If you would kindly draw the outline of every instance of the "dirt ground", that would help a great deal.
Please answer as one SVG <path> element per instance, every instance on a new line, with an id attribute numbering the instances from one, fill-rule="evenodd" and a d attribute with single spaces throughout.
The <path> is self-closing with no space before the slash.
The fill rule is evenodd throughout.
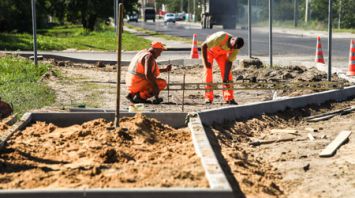
<path id="1" fill-rule="evenodd" d="M 98 108 L 115 109 L 116 91 L 115 83 L 117 78 L 114 66 L 98 64 L 97 65 L 79 64 L 75 64 L 68 62 L 56 62 L 52 61 L 60 71 L 61 75 L 56 77 L 52 75 L 44 81 L 57 92 L 57 101 L 54 106 L 58 109 L 64 109 L 70 107 L 84 106 L 88 108 Z M 280 81 L 287 82 L 316 82 L 327 79 L 326 73 L 319 71 L 314 68 L 308 69 L 300 66 L 276 67 L 272 69 L 254 66 L 247 67 L 238 67 L 233 70 L 233 78 L 239 82 L 249 79 L 254 79 L 261 80 L 266 79 L 270 82 Z M 241 104 L 270 100 L 278 96 L 292 96 L 305 94 L 315 92 L 312 90 L 292 90 L 288 89 L 284 91 L 262 90 L 236 90 L 235 95 L 236 101 Z M 185 91 L 184 102 L 184 111 L 187 112 L 195 111 L 226 106 L 223 101 L 221 90 L 216 90 L 214 104 L 210 105 L 204 104 L 204 90 L 197 90 L 195 91 Z M 168 111 L 173 112 L 182 112 L 183 91 L 170 91 L 168 100 L 168 91 L 165 90 L 160 94 L 164 101 L 161 105 L 145 104 L 145 111 L 151 111 L 164 112 Z M 204 69 L 202 65 L 184 67 L 180 66 L 173 66 L 173 69 L 170 73 L 170 83 L 182 83 L 184 72 L 186 75 L 186 83 L 203 83 L 203 77 Z M 121 78 L 121 110 L 128 110 L 130 103 L 125 97 L 127 92 L 124 82 L 127 67 L 123 67 Z M 215 82 L 221 82 L 220 72 L 218 66 L 214 66 L 213 77 Z M 167 73 L 162 73 L 160 78 L 168 79 Z M 334 75 L 333 80 L 338 81 L 342 81 Z"/>
<path id="2" fill-rule="evenodd" d="M 190 134 L 189 129 L 174 129 L 153 119 L 148 119 L 138 113 L 134 118 L 123 118 L 120 123 L 121 127 L 115 130 L 112 123 L 101 119 L 91 121 L 80 125 L 76 125 L 65 128 L 61 128 L 54 125 L 38 122 L 27 128 L 10 139 L 5 149 L 0 152 L 0 189 L 63 188 L 122 188 L 145 187 L 209 187 L 199 159 L 195 153 Z"/>
<path id="3" fill-rule="evenodd" d="M 355 111 L 346 115 L 339 115 L 325 121 L 313 122 L 307 122 L 304 118 L 308 116 L 339 109 L 355 105 L 355 99 L 340 103 L 330 103 L 321 107 L 312 107 L 288 111 L 272 115 L 265 115 L 255 118 L 222 125 L 216 125 L 206 130 L 214 135 L 214 146 L 222 156 L 225 161 L 224 166 L 230 180 L 240 187 L 247 197 L 288 197 L 292 198 L 305 197 L 340 198 L 350 198 L 355 196 L 355 134 L 351 135 L 348 142 L 339 148 L 334 157 L 320 158 L 319 154 L 337 135 L 340 131 L 347 130 L 355 132 Z M 278 142 L 256 146 L 249 145 L 250 142 L 257 140 L 284 140 L 292 137 L 293 141 Z M 308 138 L 308 132 L 316 139 L 312 141 Z"/>

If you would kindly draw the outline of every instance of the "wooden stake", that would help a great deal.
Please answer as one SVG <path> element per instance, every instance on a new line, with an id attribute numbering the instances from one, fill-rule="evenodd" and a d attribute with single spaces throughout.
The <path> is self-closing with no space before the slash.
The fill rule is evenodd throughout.
<path id="1" fill-rule="evenodd" d="M 183 78 L 183 88 L 182 92 L 183 90 L 182 99 L 182 112 L 184 112 L 184 102 L 185 88 L 185 79 L 186 75 L 184 71 Z"/>
<path id="2" fill-rule="evenodd" d="M 119 18 L 117 21 L 117 30 L 118 28 L 117 34 L 118 38 L 117 49 L 117 85 L 116 83 L 117 90 L 116 103 L 115 122 L 114 120 L 115 127 L 119 127 L 119 123 L 120 105 L 120 90 L 121 72 L 121 54 L 122 42 L 123 24 L 123 5 L 121 2 L 119 5 Z"/>

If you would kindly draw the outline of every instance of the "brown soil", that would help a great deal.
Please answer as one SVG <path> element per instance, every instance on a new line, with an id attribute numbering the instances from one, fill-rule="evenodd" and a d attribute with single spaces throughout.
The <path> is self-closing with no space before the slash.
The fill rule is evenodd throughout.
<path id="1" fill-rule="evenodd" d="M 59 78 L 50 78 L 46 81 L 50 87 L 55 90 L 57 97 L 56 110 L 68 107 L 74 107 L 84 103 L 87 108 L 99 108 L 114 109 L 115 105 L 116 92 L 115 83 L 117 75 L 114 66 L 110 65 L 103 67 L 97 67 L 94 65 L 65 62 L 61 63 L 53 61 L 53 64 L 60 65 L 64 65 L 56 68 L 60 70 L 62 74 Z M 257 79 L 268 79 L 269 81 L 302 81 L 311 82 L 326 79 L 326 74 L 314 68 L 308 69 L 304 67 L 295 66 L 285 67 L 276 67 L 272 69 L 265 68 L 258 65 L 254 66 L 252 65 L 247 68 L 238 68 L 233 70 L 233 78 L 239 82 L 243 79 L 253 78 Z M 204 90 L 197 90 L 195 91 L 185 91 L 184 110 L 187 112 L 221 107 L 225 105 L 221 96 L 222 92 L 219 90 L 215 90 L 215 99 L 213 105 L 206 105 L 204 102 Z M 165 89 L 160 95 L 165 101 L 160 105 L 146 104 L 145 111 L 172 112 L 178 112 L 182 111 L 182 91 L 169 91 L 169 103 L 168 100 L 168 93 Z M 204 68 L 200 65 L 184 67 L 175 65 L 170 73 L 170 83 L 181 83 L 183 78 L 183 74 L 186 73 L 186 83 L 204 82 L 203 78 Z M 235 99 L 240 104 L 271 100 L 275 94 L 272 90 L 235 90 Z M 124 83 L 124 78 L 127 67 L 123 67 L 121 77 L 122 81 L 121 86 L 121 110 L 127 110 L 130 103 L 125 97 L 127 93 L 126 87 Z M 288 89 L 287 91 L 277 91 L 277 96 L 293 96 L 315 92 L 312 90 L 292 90 Z M 218 66 L 214 66 L 213 71 L 213 76 L 214 82 L 221 82 L 220 72 Z M 167 73 L 162 73 L 160 78 L 167 79 Z M 333 76 L 333 80 L 338 80 L 337 76 Z"/>
<path id="2" fill-rule="evenodd" d="M 336 136 L 341 130 L 348 130 L 355 131 L 355 111 L 347 115 L 337 116 L 329 120 L 312 123 L 305 121 L 304 117 L 310 115 L 348 107 L 355 104 L 355 100 L 346 102 L 330 104 L 324 106 L 320 108 L 316 107 L 289 111 L 272 115 L 265 115 L 255 118 L 222 125 L 216 125 L 209 129 L 214 132 L 217 141 L 213 144 L 219 144 L 221 154 L 227 163 L 226 167 L 230 168 L 229 174 L 234 177 L 247 197 L 327 197 L 331 198 L 338 197 L 352 197 L 355 193 L 355 171 L 355 136 L 352 134 L 348 143 L 344 145 L 337 151 L 336 155 L 330 158 L 320 158 L 318 155 Z M 254 147 L 249 145 L 249 142 L 257 140 L 269 140 L 286 139 L 294 137 L 294 141 L 272 143 Z M 295 133 L 278 132 L 271 129 L 286 129 L 296 130 Z M 313 135 L 315 139 L 313 142 L 306 137 L 310 132 L 308 128 L 314 129 Z"/>
<path id="3" fill-rule="evenodd" d="M 315 67 L 307 68 L 303 66 L 293 66 L 279 67 L 269 68 L 261 67 L 258 65 L 252 66 L 244 68 L 238 68 L 232 71 L 232 72 L 236 79 L 243 80 L 261 81 L 272 82 L 288 82 L 292 83 L 303 82 L 327 82 L 327 73 L 320 71 Z M 322 91 L 322 90 L 313 89 L 315 90 L 307 89 L 302 90 L 298 89 L 294 90 L 295 89 L 288 89 L 284 90 L 278 91 L 279 95 L 284 96 L 295 96 L 307 94 Z M 339 78 L 337 74 L 332 74 L 332 81 L 336 82 L 340 82 L 346 84 L 347 81 Z"/>
<path id="4" fill-rule="evenodd" d="M 176 130 L 153 119 L 149 119 L 137 114 L 134 118 L 122 118 L 120 124 L 120 128 L 112 128 L 113 124 L 102 119 L 94 120 L 80 125 L 76 125 L 65 128 L 61 128 L 54 125 L 38 122 L 10 139 L 5 150 L 1 151 L 0 158 L 0 188 L 4 189 L 23 188 L 115 188 L 152 187 L 208 187 L 208 183 L 205 177 L 203 168 L 200 163 L 200 159 L 196 156 L 189 131 L 185 129 Z"/>

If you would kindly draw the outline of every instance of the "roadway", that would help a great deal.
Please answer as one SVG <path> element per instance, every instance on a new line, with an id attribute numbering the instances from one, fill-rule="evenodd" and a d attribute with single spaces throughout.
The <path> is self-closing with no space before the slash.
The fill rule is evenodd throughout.
<path id="1" fill-rule="evenodd" d="M 315 54 L 316 38 L 315 36 L 307 36 L 299 34 L 295 34 L 288 32 L 290 33 L 273 33 L 273 52 L 275 56 L 312 56 Z M 212 29 L 201 29 L 200 25 L 182 22 L 170 23 L 166 25 L 161 21 L 157 21 L 156 23 L 151 22 L 143 23 L 145 22 L 131 23 L 129 24 L 157 32 L 165 34 L 187 38 L 191 38 L 195 32 L 198 36 L 198 40 L 203 41 L 209 35 L 215 32 L 223 30 L 222 28 L 217 26 Z M 252 33 L 252 48 L 254 56 L 268 56 L 269 52 L 269 44 L 268 40 L 269 34 L 266 27 L 262 31 L 261 28 L 255 28 Z M 349 48 L 350 38 L 342 38 L 338 36 L 337 38 L 333 38 L 333 57 L 346 60 L 349 54 Z M 240 55 L 247 55 L 248 51 L 248 30 L 239 28 L 237 29 L 227 29 L 223 31 L 229 32 L 229 33 L 243 37 L 245 40 L 245 47 L 241 50 Z M 322 37 L 322 44 L 325 57 L 327 54 L 327 37 Z"/>

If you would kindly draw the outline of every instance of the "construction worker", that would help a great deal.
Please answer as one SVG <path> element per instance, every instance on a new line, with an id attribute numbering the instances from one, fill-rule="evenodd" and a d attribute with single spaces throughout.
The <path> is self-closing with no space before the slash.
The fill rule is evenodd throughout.
<path id="1" fill-rule="evenodd" d="M 202 45 L 202 56 L 203 62 L 205 69 L 205 80 L 207 84 L 206 88 L 205 99 L 206 104 L 212 104 L 214 97 L 213 93 L 213 89 L 211 85 L 213 82 L 212 70 L 213 62 L 214 59 L 218 63 L 221 73 L 223 83 L 232 83 L 232 76 L 231 72 L 232 62 L 235 61 L 240 48 L 242 48 L 244 44 L 244 40 L 239 37 L 234 37 L 228 33 L 220 31 L 209 36 L 206 40 Z M 234 95 L 233 86 L 229 84 L 224 84 L 223 87 L 227 90 L 223 90 L 223 95 L 224 101 L 228 104 L 232 104 L 236 105 L 238 104 L 234 99 Z"/>
<path id="2" fill-rule="evenodd" d="M 159 69 L 156 60 L 161 54 L 166 49 L 164 44 L 160 42 L 152 42 L 150 48 L 141 51 L 136 54 L 129 65 L 126 77 L 126 83 L 129 94 L 125 97 L 133 103 L 152 103 L 147 99 L 154 96 L 155 98 L 153 101 L 154 104 L 159 104 L 164 100 L 158 96 L 160 92 L 168 85 L 164 79 L 158 78 L 161 72 L 166 72 L 171 71 L 171 65 L 169 65 L 164 69 Z"/>

